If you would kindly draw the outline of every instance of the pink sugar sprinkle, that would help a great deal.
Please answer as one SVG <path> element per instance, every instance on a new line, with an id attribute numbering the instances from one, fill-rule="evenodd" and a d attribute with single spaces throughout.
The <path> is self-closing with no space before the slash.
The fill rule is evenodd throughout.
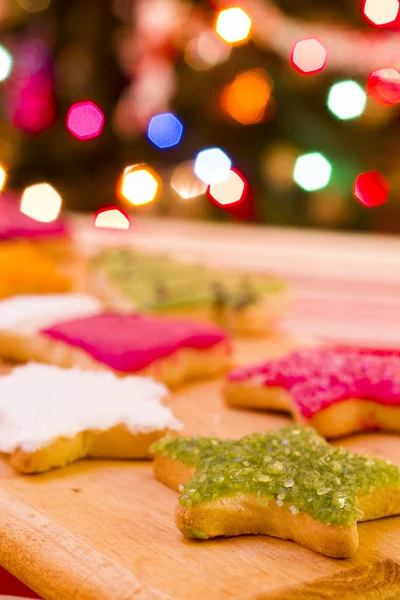
<path id="1" fill-rule="evenodd" d="M 252 379 L 257 381 L 259 385 L 278 386 L 290 391 L 292 398 L 298 409 L 305 418 L 309 418 L 331 405 L 342 400 L 354 398 L 368 400 L 391 406 L 400 406 L 400 356 L 393 353 L 387 354 L 375 349 L 369 352 L 365 349 L 353 348 L 327 348 L 308 349 L 295 352 L 280 360 L 272 361 L 257 366 L 238 369 L 229 374 L 229 380 L 245 382 Z"/>

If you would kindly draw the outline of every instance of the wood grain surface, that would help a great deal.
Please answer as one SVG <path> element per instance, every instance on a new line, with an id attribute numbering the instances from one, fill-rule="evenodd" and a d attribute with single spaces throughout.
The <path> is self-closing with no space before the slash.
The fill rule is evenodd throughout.
<path id="1" fill-rule="evenodd" d="M 238 600 L 303 600 L 347 598 L 381 600 L 400 598 L 400 517 L 360 525 L 360 548 L 352 559 L 340 560 L 326 558 L 293 543 L 267 537 L 245 537 L 204 541 L 185 540 L 174 525 L 173 514 L 178 495 L 153 479 L 151 463 L 86 461 L 42 476 L 19 476 L 3 460 L 0 465 L 0 563 L 47 600 L 161 600 L 193 600 L 203 598 Z M 219 393 L 220 380 L 194 385 L 174 394 L 171 401 L 174 412 L 186 423 L 188 432 L 234 437 L 283 425 L 289 421 L 285 416 L 227 409 Z M 367 434 L 346 439 L 343 444 L 356 451 L 368 451 L 391 458 L 400 465 L 400 438 L 389 434 Z M 279 354 L 291 349 L 292 340 L 279 336 L 268 341 L 238 342 L 238 355 L 240 362 L 258 359 L 262 356 Z"/>
<path id="2" fill-rule="evenodd" d="M 359 524 L 360 546 L 355 556 L 345 560 L 328 559 L 293 543 L 267 537 L 243 537 L 202 541 L 184 539 L 174 525 L 173 515 L 178 495 L 153 479 L 151 463 L 137 462 L 85 461 L 41 476 L 18 476 L 4 459 L 0 459 L 0 563 L 46 600 L 317 600 L 394 600 L 400 598 L 400 517 Z M 130 237 L 101 233 L 88 228 L 86 220 L 77 219 L 77 233 L 80 244 L 90 253 L 100 244 L 119 244 L 126 241 L 142 248 L 195 256 L 202 260 L 250 270 L 271 270 L 290 279 L 300 300 L 289 319 L 287 329 L 304 336 L 318 334 L 337 341 L 393 344 L 400 340 L 400 321 L 396 318 L 400 304 L 400 241 L 395 239 L 288 231 L 140 221 L 135 223 Z M 227 409 L 219 392 L 221 381 L 212 381 L 188 387 L 172 395 L 171 405 L 176 415 L 185 422 L 187 432 L 235 437 L 284 425 L 290 421 L 286 416 Z M 237 341 L 237 357 L 240 364 L 283 354 L 296 345 L 293 334 L 280 333 L 267 340 Z M 354 451 L 366 451 L 391 459 L 400 465 L 400 436 L 378 433 L 353 436 L 341 442 Z"/>

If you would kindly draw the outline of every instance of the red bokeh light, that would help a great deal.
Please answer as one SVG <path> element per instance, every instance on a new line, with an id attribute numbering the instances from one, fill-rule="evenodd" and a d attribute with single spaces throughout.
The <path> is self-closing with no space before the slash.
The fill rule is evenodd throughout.
<path id="1" fill-rule="evenodd" d="M 104 115 L 100 108 L 97 105 L 90 101 L 84 101 L 72 105 L 68 111 L 66 123 L 68 129 L 74 136 L 80 140 L 86 140 L 94 138 L 100 135 L 104 125 Z"/>
<path id="2" fill-rule="evenodd" d="M 327 56 L 327 52 L 324 46 L 315 38 L 308 38 L 296 42 L 291 53 L 290 61 L 293 67 L 299 72 L 303 74 L 314 74 L 322 71 L 326 64 Z"/>
<path id="3" fill-rule="evenodd" d="M 394 23 L 398 17 L 400 8 L 399 0 L 363 0 L 362 9 L 363 17 L 372 25 L 379 28 L 386 27 Z"/>
<path id="4" fill-rule="evenodd" d="M 127 213 L 121 209 L 115 206 L 111 206 L 106 208 L 101 209 L 96 212 L 94 220 L 94 228 L 104 229 L 123 230 L 127 231 L 130 229 L 131 223 L 130 219 Z"/>
<path id="5" fill-rule="evenodd" d="M 390 188 L 390 184 L 380 172 L 376 171 L 372 171 L 370 172 L 362 173 L 357 178 L 355 182 L 353 192 L 356 199 L 362 204 L 367 207 L 374 207 L 383 204 L 388 198 Z"/>
<path id="6" fill-rule="evenodd" d="M 372 72 L 368 77 L 367 88 L 367 92 L 374 100 L 380 104 L 387 105 L 394 104 L 400 102 L 400 74 L 398 70 L 394 68 L 383 68 Z"/>
<path id="7" fill-rule="evenodd" d="M 207 196 L 216 204 L 223 207 L 232 205 L 241 202 L 245 195 L 248 184 L 242 174 L 235 169 L 231 169 L 228 177 L 224 181 L 210 185 L 207 189 Z"/>

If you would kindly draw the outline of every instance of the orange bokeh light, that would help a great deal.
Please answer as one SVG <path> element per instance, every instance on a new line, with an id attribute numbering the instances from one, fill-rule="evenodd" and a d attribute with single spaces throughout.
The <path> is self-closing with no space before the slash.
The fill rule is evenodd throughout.
<path id="1" fill-rule="evenodd" d="M 237 121 L 244 125 L 257 123 L 263 120 L 266 107 L 270 98 L 273 86 L 272 81 L 266 72 L 261 69 L 255 69 L 240 74 L 229 84 L 223 89 L 221 97 L 221 105 L 224 111 Z"/>
<path id="2" fill-rule="evenodd" d="M 122 230 L 128 230 L 131 224 L 130 220 L 127 214 L 120 209 L 116 207 L 109 207 L 98 211 L 95 216 L 94 227 L 99 228 L 113 229 Z"/>
<path id="3" fill-rule="evenodd" d="M 229 43 L 234 44 L 244 43 L 248 38 L 250 34 L 252 22 L 248 14 L 241 7 L 230 7 L 232 8 L 223 9 L 218 15 L 215 28 L 218 35 L 224 40 Z"/>
<path id="4" fill-rule="evenodd" d="M 125 168 L 119 185 L 118 193 L 121 198 L 127 201 L 132 205 L 137 207 L 150 203 L 156 199 L 159 193 L 161 185 L 160 179 L 153 169 L 146 165 L 142 164 L 129 166 Z"/>

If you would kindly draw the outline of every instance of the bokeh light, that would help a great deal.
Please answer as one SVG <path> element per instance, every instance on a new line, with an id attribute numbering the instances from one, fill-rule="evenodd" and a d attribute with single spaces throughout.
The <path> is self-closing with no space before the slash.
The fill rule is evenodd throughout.
<path id="1" fill-rule="evenodd" d="M 45 10 L 49 6 L 50 2 L 50 0 L 17 0 L 18 4 L 26 11 L 31 13 L 38 12 Z"/>
<path id="2" fill-rule="evenodd" d="M 21 212 L 37 221 L 44 222 L 50 222 L 56 219 L 59 215 L 62 203 L 62 199 L 58 192 L 48 183 L 40 183 L 27 187 L 24 191 L 21 200 Z"/>
<path id="3" fill-rule="evenodd" d="M 241 7 L 233 7 L 222 10 L 217 17 L 216 26 L 216 31 L 222 39 L 229 43 L 241 43 L 247 40 L 249 36 L 251 28 L 251 20 L 248 14 Z"/>
<path id="4" fill-rule="evenodd" d="M 6 171 L 3 166 L 0 165 L 0 191 L 3 189 L 5 184 L 7 175 Z"/>
<path id="5" fill-rule="evenodd" d="M 364 0 L 362 10 L 364 17 L 373 25 L 379 27 L 387 25 L 393 22 L 398 15 L 400 6 L 398 0 Z"/>
<path id="6" fill-rule="evenodd" d="M 293 175 L 294 166 L 298 155 L 298 150 L 296 146 L 285 142 L 279 142 L 268 147 L 262 157 L 262 173 L 268 187 L 273 188 L 279 192 L 288 191 L 294 186 Z"/>
<path id="7" fill-rule="evenodd" d="M 183 125 L 177 117 L 171 113 L 163 113 L 153 116 L 151 119 L 148 128 L 147 135 L 150 141 L 160 149 L 166 149 L 177 145 L 181 140 L 183 132 Z"/>
<path id="8" fill-rule="evenodd" d="M 327 52 L 324 46 L 315 38 L 310 38 L 306 39 L 300 40 L 294 45 L 291 56 L 291 65 L 302 74 L 313 74 L 322 71 L 326 64 L 327 56 Z"/>
<path id="9" fill-rule="evenodd" d="M 194 168 L 194 172 L 197 177 L 206 184 L 210 185 L 224 181 L 229 175 L 231 167 L 231 159 L 219 148 L 210 148 L 199 152 L 195 160 Z"/>
<path id="10" fill-rule="evenodd" d="M 88 140 L 99 136 L 104 126 L 104 115 L 101 109 L 97 105 L 90 101 L 82 101 L 71 106 L 68 112 L 66 121 L 68 130 L 79 140 Z"/>
<path id="11" fill-rule="evenodd" d="M 160 180 L 156 173 L 149 167 L 145 165 L 133 165 L 125 169 L 122 177 L 122 181 L 120 187 L 120 195 L 132 205 L 135 206 L 141 206 L 150 203 L 156 199 L 160 189 Z"/>
<path id="12" fill-rule="evenodd" d="M 221 96 L 221 105 L 225 112 L 242 124 L 252 124 L 260 122 L 263 118 L 266 107 L 271 95 L 272 87 L 272 81 L 266 72 L 262 69 L 255 69 L 240 74 L 229 84 L 224 89 Z"/>
<path id="13" fill-rule="evenodd" d="M 348 80 L 337 83 L 332 86 L 328 95 L 328 100 L 327 102 L 329 110 L 338 118 L 345 120 L 351 119 L 360 116 L 364 110 L 366 102 L 366 94 L 363 88 L 357 83 L 351 80 Z"/>
<path id="14" fill-rule="evenodd" d="M 181 198 L 186 199 L 195 198 L 206 192 L 207 184 L 200 180 L 194 173 L 194 161 L 187 161 L 180 164 L 173 171 L 171 179 L 171 186 L 174 190 Z"/>
<path id="15" fill-rule="evenodd" d="M 247 183 L 243 176 L 235 170 L 230 170 L 228 177 L 224 181 L 210 185 L 207 192 L 209 197 L 216 203 L 221 206 L 227 206 L 241 201 L 244 196 L 247 185 Z"/>
<path id="16" fill-rule="evenodd" d="M 380 172 L 376 171 L 361 173 L 355 181 L 353 192 L 356 199 L 365 206 L 369 207 L 373 207 L 381 205 L 388 199 L 390 188 L 390 184 Z"/>
<path id="17" fill-rule="evenodd" d="M 209 69 L 227 60 L 231 51 L 231 46 L 227 43 L 212 30 L 202 31 L 199 36 L 189 41 L 186 46 L 184 55 L 186 63 L 194 70 L 200 71 Z"/>
<path id="18" fill-rule="evenodd" d="M 400 102 L 400 74 L 398 70 L 394 68 L 383 68 L 372 72 L 368 77 L 367 88 L 367 92 L 374 100 L 380 104 L 387 105 L 394 104 Z"/>
<path id="19" fill-rule="evenodd" d="M 329 162 L 321 153 L 315 152 L 302 155 L 296 161 L 293 173 L 293 177 L 296 183 L 303 189 L 307 191 L 312 191 L 320 189 L 327 185 L 331 176 L 332 168 Z"/>
<path id="20" fill-rule="evenodd" d="M 94 223 L 95 228 L 101 228 L 123 230 L 128 230 L 131 225 L 130 219 L 126 213 L 120 209 L 116 207 L 109 207 L 100 210 L 96 213 Z"/>
<path id="21" fill-rule="evenodd" d="M 11 71 L 13 62 L 12 57 L 8 50 L 4 46 L 0 45 L 0 81 L 4 81 L 9 75 Z"/>

